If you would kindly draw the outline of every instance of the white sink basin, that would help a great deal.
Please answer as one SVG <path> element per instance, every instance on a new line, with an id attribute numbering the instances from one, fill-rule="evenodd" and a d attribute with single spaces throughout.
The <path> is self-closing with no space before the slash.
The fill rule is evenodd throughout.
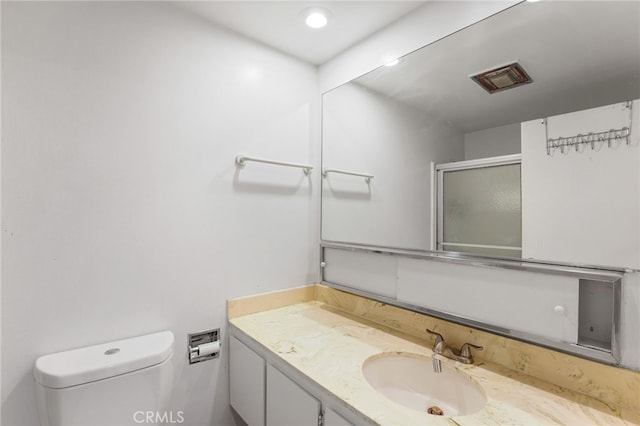
<path id="1" fill-rule="evenodd" d="M 460 416 L 469 415 L 479 411 L 486 405 L 487 400 L 482 388 L 465 375 L 448 368 L 442 363 L 442 373 L 434 373 L 431 358 L 405 353 L 386 353 L 368 358 L 363 365 L 363 374 L 370 385 L 388 398 L 409 408 L 425 413 L 439 411 L 432 407 L 438 407 L 445 416 Z"/>

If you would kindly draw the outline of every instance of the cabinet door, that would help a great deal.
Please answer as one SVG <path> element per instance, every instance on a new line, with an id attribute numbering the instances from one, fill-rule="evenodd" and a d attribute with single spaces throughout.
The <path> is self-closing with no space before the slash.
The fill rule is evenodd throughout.
<path id="1" fill-rule="evenodd" d="M 263 359 L 235 337 L 231 336 L 230 341 L 230 404 L 249 426 L 265 426 L 264 414 L 265 400 L 265 364 Z"/>
<path id="2" fill-rule="evenodd" d="M 324 418 L 324 426 L 354 426 L 344 418 L 331 409 L 325 409 Z"/>
<path id="3" fill-rule="evenodd" d="M 313 426 L 318 424 L 318 418 L 321 406 L 320 402 L 279 371 L 270 365 L 267 365 L 267 403 L 266 426 Z"/>

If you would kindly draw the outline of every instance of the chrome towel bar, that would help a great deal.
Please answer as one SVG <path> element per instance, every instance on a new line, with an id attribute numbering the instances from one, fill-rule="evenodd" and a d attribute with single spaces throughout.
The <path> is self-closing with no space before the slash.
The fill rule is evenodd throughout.
<path id="1" fill-rule="evenodd" d="M 367 173 L 365 173 L 353 172 L 349 171 L 334 169 L 324 169 L 322 173 L 322 177 L 327 177 L 328 172 L 329 173 L 335 173 L 355 176 L 362 177 L 364 177 L 366 182 L 370 183 L 371 179 L 375 176 Z"/>
<path id="2" fill-rule="evenodd" d="M 238 167 L 244 167 L 248 161 L 265 163 L 270 164 L 299 168 L 303 169 L 304 175 L 310 175 L 313 166 L 311 165 L 279 161 L 265 159 L 248 156 L 242 154 L 238 154 L 235 158 L 235 162 Z"/>

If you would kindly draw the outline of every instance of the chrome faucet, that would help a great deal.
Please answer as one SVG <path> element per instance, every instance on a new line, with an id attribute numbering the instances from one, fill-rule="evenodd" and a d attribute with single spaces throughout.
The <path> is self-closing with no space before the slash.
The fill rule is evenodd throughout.
<path id="1" fill-rule="evenodd" d="M 441 334 L 426 328 L 427 332 L 436 336 L 436 341 L 433 348 L 433 364 L 434 372 L 438 373 L 442 372 L 440 360 L 436 358 L 436 355 L 442 355 L 450 359 L 466 364 L 473 364 L 473 358 L 471 354 L 471 348 L 482 351 L 483 347 L 468 343 L 463 344 L 459 350 L 452 347 L 444 341 L 443 337 Z"/>

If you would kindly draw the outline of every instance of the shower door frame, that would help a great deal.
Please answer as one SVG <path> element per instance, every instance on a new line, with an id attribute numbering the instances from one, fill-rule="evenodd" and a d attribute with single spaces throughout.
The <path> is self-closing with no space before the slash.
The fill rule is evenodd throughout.
<path id="1" fill-rule="evenodd" d="M 513 154 L 508 155 L 469 160 L 438 164 L 434 166 L 435 193 L 433 197 L 434 202 L 432 211 L 433 225 L 436 231 L 432 233 L 431 250 L 445 252 L 444 249 L 439 248 L 440 244 L 443 247 L 448 245 L 444 243 L 444 208 L 443 204 L 444 191 L 443 178 L 445 172 L 467 170 L 499 166 L 518 164 L 522 164 L 522 158 L 521 154 Z M 487 246 L 487 248 L 497 248 L 509 250 L 511 247 L 493 246 Z M 522 254 L 522 246 L 519 250 Z M 514 250 L 519 249 L 514 246 Z"/>

